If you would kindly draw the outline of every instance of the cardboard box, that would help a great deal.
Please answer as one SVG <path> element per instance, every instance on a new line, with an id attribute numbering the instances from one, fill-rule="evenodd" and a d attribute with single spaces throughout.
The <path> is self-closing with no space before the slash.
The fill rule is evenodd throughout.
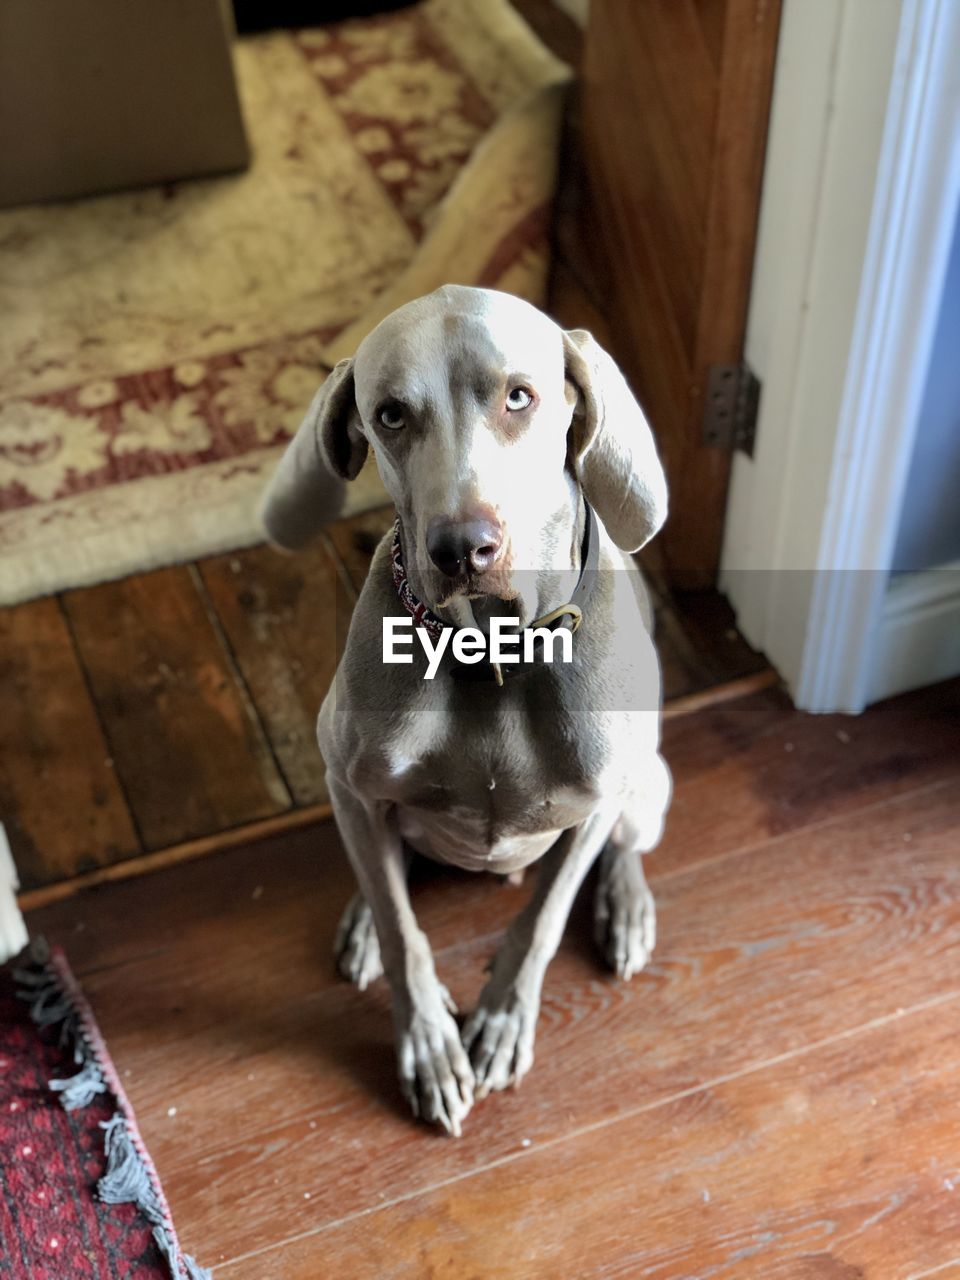
<path id="1" fill-rule="evenodd" d="M 231 58 L 232 17 L 221 0 L 0 0 L 0 206 L 64 198 L 242 168 L 249 159 Z"/>

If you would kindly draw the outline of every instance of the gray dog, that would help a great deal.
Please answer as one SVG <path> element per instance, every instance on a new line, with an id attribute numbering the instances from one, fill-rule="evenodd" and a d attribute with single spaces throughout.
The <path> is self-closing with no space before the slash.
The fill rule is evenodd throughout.
<path id="1" fill-rule="evenodd" d="M 395 532 L 380 542 L 353 617 L 345 653 L 319 717 L 318 732 L 335 818 L 361 890 L 344 915 L 336 941 L 339 969 L 362 988 L 383 971 L 391 985 L 400 1081 L 415 1113 L 457 1135 L 474 1099 L 518 1081 L 531 1066 L 542 984 L 579 886 L 593 863 L 600 858 L 595 914 L 597 940 L 608 963 L 624 979 L 641 970 L 654 946 L 655 912 L 640 860 L 659 840 L 672 784 L 659 750 L 660 679 L 643 581 L 626 555 L 653 537 L 666 515 L 665 479 L 647 422 L 613 361 L 585 331 L 566 332 L 526 302 L 492 291 L 448 285 L 390 314 L 324 382 L 266 493 L 262 515 L 271 540 L 293 550 L 339 512 L 345 483 L 357 475 L 370 447 L 399 516 Z M 541 862 L 536 889 L 505 935 L 478 1003 L 461 1034 L 407 890 L 410 850 L 456 867 L 510 874 Z M 408 630 L 408 664 L 383 663 L 383 619 L 409 615 L 429 634 L 472 626 L 488 637 L 493 616 L 539 627 L 539 646 L 526 661 L 508 666 L 480 654 L 458 660 L 449 645 L 430 680 L 424 648 Z M 559 630 L 575 631 L 572 661 L 549 660 L 548 641 Z"/>

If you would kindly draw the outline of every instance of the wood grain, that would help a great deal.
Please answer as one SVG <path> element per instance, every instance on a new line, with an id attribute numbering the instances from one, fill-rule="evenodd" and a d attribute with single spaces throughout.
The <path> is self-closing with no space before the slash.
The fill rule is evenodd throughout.
<path id="1" fill-rule="evenodd" d="M 664 704 L 662 715 L 664 721 L 681 718 L 707 708 L 750 696 L 758 692 L 781 685 L 781 680 L 775 669 L 767 668 L 752 675 L 746 676 L 688 695 L 682 695 Z"/>
<path id="2" fill-rule="evenodd" d="M 222 832 L 173 845 L 161 850 L 133 855 L 119 862 L 106 865 L 66 880 L 44 885 L 19 893 L 18 900 L 21 911 L 27 912 L 70 900 L 90 890 L 105 885 L 148 875 L 208 856 L 213 853 L 220 853 L 316 824 L 332 817 L 331 804 L 318 804 L 290 810 Z"/>
<path id="3" fill-rule="evenodd" d="M 367 575 L 372 556 L 380 540 L 393 525 L 396 519 L 396 514 L 392 506 L 368 512 L 327 526 L 325 533 L 329 550 L 343 568 L 355 594 L 359 594 Z"/>
<path id="4" fill-rule="evenodd" d="M 610 328 L 610 317 L 598 303 L 592 293 L 584 284 L 579 273 L 570 264 L 561 250 L 552 263 L 549 289 L 548 314 L 565 329 L 583 328 L 588 330 L 605 349 L 610 350 L 615 346 L 613 334 Z"/>
<path id="5" fill-rule="evenodd" d="M 676 783 L 702 821 L 686 827 L 687 844 L 651 865 L 662 927 L 656 961 L 645 976 L 623 987 L 598 969 L 589 940 L 588 901 L 580 905 L 547 982 L 536 1066 L 523 1091 L 488 1100 L 471 1115 L 466 1139 L 452 1144 L 413 1127 L 400 1107 L 394 1082 L 389 1011 L 382 982 L 364 996 L 335 981 L 328 956 L 334 921 L 351 883 L 329 827 L 200 863 L 80 898 L 82 929 L 69 943 L 128 1084 L 185 1236 L 209 1242 L 208 1262 L 267 1247 L 399 1197 L 410 1197 L 519 1154 L 593 1124 L 612 1136 L 638 1108 L 664 1107 L 682 1090 L 711 1091 L 719 1078 L 755 1070 L 779 1055 L 815 1052 L 818 1043 L 951 992 L 960 977 L 951 961 L 960 941 L 958 749 L 942 737 L 951 705 L 941 689 L 940 700 L 907 699 L 867 713 L 859 752 L 872 740 L 864 780 L 850 766 L 824 805 L 813 792 L 786 811 L 779 836 L 761 818 L 752 840 L 739 825 L 711 822 L 728 789 L 739 790 L 738 815 L 770 815 L 776 797 L 796 795 L 795 752 L 771 752 L 767 770 L 716 777 L 697 763 L 709 710 L 677 722 Z M 438 874 L 419 879 L 414 892 L 419 916 L 432 938 L 441 974 L 464 1009 L 476 998 L 484 961 L 524 894 L 487 878 Z M 322 1235 L 313 1252 L 260 1260 L 263 1275 L 298 1275 L 295 1265 L 327 1270 Z M 610 1223 L 617 1221 L 617 1174 L 592 1154 L 578 1167 L 598 1169 L 598 1198 L 610 1195 Z M 755 710 L 743 719 L 743 749 L 754 731 L 775 740 L 775 714 Z M 34 923 L 56 938 L 70 931 L 64 906 L 39 913 Z M 899 796 L 882 798 L 898 751 L 903 768 Z M 347 1258 L 365 1229 L 361 1218 L 343 1247 Z M 771 802 L 753 810 L 750 796 L 767 791 Z M 750 1119 L 734 1115 L 730 1123 L 749 1131 Z M 886 738 L 886 765 L 875 739 Z M 920 750 L 926 725 L 932 749 Z M 854 1147 L 839 1166 L 860 1158 Z"/>
<path id="6" fill-rule="evenodd" d="M 766 689 L 731 703 L 712 704 L 665 725 L 664 752 L 674 777 L 674 793 L 661 846 L 644 861 L 654 883 L 819 825 L 833 818 L 858 814 L 894 797 L 920 793 L 960 775 L 960 679 L 878 704 L 859 717 L 805 715 L 794 710 L 780 689 Z M 190 921 L 196 921 L 198 956 L 213 918 L 230 919 L 234 907 L 219 895 L 227 866 L 239 897 L 264 884 L 264 867 L 270 871 L 278 938 L 290 938 L 301 930 L 331 933 L 352 886 L 333 823 L 327 823 L 250 845 L 162 876 L 165 891 L 158 896 L 155 876 L 80 894 L 75 902 L 61 901 L 34 914 L 36 925 L 51 937 L 70 937 L 75 920 L 96 919 L 104 927 L 82 931 L 71 944 L 72 964 L 82 976 L 87 966 L 108 967 L 158 950 L 156 938 L 145 936 L 136 921 L 151 913 L 165 949 L 190 945 Z M 466 943 L 497 929 L 524 895 L 493 877 L 468 875 L 422 863 L 417 880 L 418 912 L 436 947 L 448 946 L 444 912 L 466 895 L 464 913 L 472 923 L 466 934 L 457 923 L 454 939 Z"/>
<path id="7" fill-rule="evenodd" d="M 353 604 L 329 554 L 323 545 L 291 557 L 266 546 L 200 561 L 199 573 L 250 692 L 295 804 L 306 805 L 327 801 L 323 764 L 317 744 L 316 727 L 317 713 L 332 681 L 346 637 Z"/>
<path id="8" fill-rule="evenodd" d="M 243 846 L 121 882 L 93 886 L 69 900 L 56 901 L 31 912 L 31 919 L 38 931 L 69 946 L 72 966 L 80 978 L 90 971 L 125 966 L 152 956 L 169 955 L 174 966 L 201 966 L 212 950 L 228 947 L 241 925 L 249 937 L 264 925 L 269 935 L 260 941 L 262 967 L 279 972 L 317 966 L 310 979 L 318 990 L 338 983 L 328 946 L 341 911 L 354 890 L 354 880 L 343 855 L 333 821 L 324 821 L 267 837 Z M 414 877 L 418 915 L 439 950 L 500 930 L 503 909 L 509 914 L 524 898 L 524 893 L 493 876 L 475 876 L 417 862 Z M 461 915 L 450 910 L 452 900 L 464 892 L 474 927 L 465 935 Z M 149 916 L 154 925 L 148 933 L 138 923 Z"/>
<path id="9" fill-rule="evenodd" d="M 172 568 L 65 594 L 63 602 L 120 777 L 146 847 L 157 848 L 255 820 L 289 807 L 289 796 L 250 703 L 187 568 Z"/>
<path id="10" fill-rule="evenodd" d="M 960 992 L 954 998 L 789 1059 L 669 1100 L 655 1109 L 640 1107 L 629 1118 L 587 1133 L 578 1114 L 568 1135 L 524 1150 L 519 1140 L 497 1167 L 399 1202 L 346 1222 L 242 1260 L 227 1273 L 238 1280 L 312 1280 L 321 1266 L 326 1273 L 391 1280 L 428 1275 L 443 1280 L 532 1280 L 539 1277 L 710 1277 L 719 1280 L 902 1280 L 945 1265 L 941 1275 L 957 1276 L 960 1223 L 956 1126 L 949 1117 L 960 1105 Z"/>
<path id="11" fill-rule="evenodd" d="M 697 688 L 702 689 L 730 681 L 734 681 L 768 668 L 765 656 L 751 647 L 736 628 L 736 617 L 727 599 L 717 591 L 680 592 L 668 591 L 659 596 L 658 603 L 666 625 L 658 635 L 658 646 L 680 653 L 695 671 Z"/>
<path id="12" fill-rule="evenodd" d="M 277 963 L 244 917 L 236 927 L 254 959 L 245 966 L 157 956 L 130 968 L 94 972 L 85 980 L 119 1065 L 132 1070 L 129 1085 L 145 1136 L 161 1169 L 182 1230 L 231 1255 L 406 1194 L 475 1172 L 515 1152 L 522 1137 L 536 1146 L 588 1125 L 614 1124 L 639 1104 L 648 1107 L 735 1073 L 956 989 L 959 976 L 950 961 L 960 943 L 960 878 L 955 843 L 960 801 L 945 784 L 918 821 L 909 801 L 893 801 L 871 820 L 839 822 L 813 840 L 795 837 L 772 856 L 766 849 L 738 858 L 738 867 L 711 868 L 659 883 L 661 936 L 656 964 L 640 981 L 620 985 L 605 977 L 594 960 L 583 920 L 573 929 L 548 974 L 534 1070 L 522 1090 L 490 1099 L 472 1113 L 465 1141 L 451 1144 L 416 1128 L 402 1109 L 394 1079 L 389 1008 L 382 982 L 363 996 L 340 984 L 329 985 L 303 964 Z M 463 1009 L 472 1006 L 496 937 L 438 947 L 438 971 Z M 902 842 L 903 820 L 910 813 L 913 847 Z M 472 912 L 459 917 L 461 934 L 476 927 Z M 224 955 L 214 928 L 207 955 Z M 315 944 L 325 952 L 333 937 L 317 932 Z M 137 1009 L 130 1009 L 130 984 L 138 989 Z"/>
<path id="13" fill-rule="evenodd" d="M 757 844 L 769 837 L 782 835 L 940 780 L 960 777 L 960 681 L 956 680 L 879 704 L 861 716 L 815 716 L 796 711 L 783 690 L 774 687 L 733 703 L 717 702 L 692 718 L 665 721 L 663 751 L 677 781 L 664 839 L 647 863 L 677 868 Z"/>
<path id="14" fill-rule="evenodd" d="M 578 153 L 566 164 L 567 183 L 584 176 L 583 193 L 575 205 L 579 230 L 560 237 L 576 255 L 580 245 L 598 246 L 605 264 L 592 270 L 612 318 L 616 356 L 647 410 L 659 442 L 670 482 L 671 516 L 660 539 L 673 580 L 698 588 L 712 584 L 717 570 L 730 456 L 700 442 L 707 366 L 741 359 L 752 267 L 769 106 L 779 22 L 779 0 L 671 0 L 597 0 L 591 6 L 584 54 L 580 120 L 569 138 Z"/>
<path id="15" fill-rule="evenodd" d="M 54 877 L 65 878 L 138 852 L 139 843 L 105 738 L 88 695 L 69 631 L 55 599 L 44 599 L 0 611 L 0 820 L 4 823 L 24 888 Z"/>
<path id="16" fill-rule="evenodd" d="M 5 719 L 14 748 L 6 753 L 6 816 L 34 903 L 65 896 L 106 878 L 110 867 L 130 864 L 122 874 L 159 865 L 153 854 L 142 854 L 118 779 L 129 779 L 139 806 L 161 795 L 143 774 L 142 737 L 152 734 L 144 687 L 154 696 L 157 674 L 178 683 L 159 635 L 141 652 L 138 634 L 153 627 L 149 609 L 171 588 L 155 575 L 110 587 L 71 592 L 65 604 L 93 657 L 89 680 L 114 731 L 108 748 L 98 722 L 99 713 L 65 624 L 52 601 L 4 613 L 4 661 L 15 676 L 6 686 L 17 706 Z M 179 659 L 189 669 L 213 652 L 216 667 L 229 676 L 233 692 L 220 691 L 229 721 L 241 709 L 251 728 L 254 762 L 263 762 L 268 788 L 278 804 L 286 798 L 260 733 L 261 725 L 294 801 L 307 816 L 296 817 L 288 808 L 248 817 L 247 772 L 238 774 L 238 803 L 216 800 L 221 817 L 190 814 L 192 780 L 157 828 L 157 814 L 146 814 L 153 849 L 178 861 L 263 836 L 262 823 L 286 814 L 277 830 L 304 823 L 326 800 L 314 721 L 341 651 L 354 599 L 365 578 L 374 546 L 393 521 L 390 508 L 336 524 L 315 550 L 289 558 L 263 547 L 210 560 L 174 573 L 200 647 L 191 653 L 191 631 L 177 639 Z M 692 627 L 669 591 L 656 597 L 657 632 L 666 700 L 686 699 L 755 665 L 757 658 L 724 623 L 723 601 L 708 594 L 695 597 L 698 625 Z M 62 753 L 56 773 L 90 789 L 94 805 L 72 805 L 67 820 L 52 820 L 50 807 L 32 785 L 32 775 L 16 773 L 30 741 L 41 754 Z M 211 711 L 208 698 L 177 698 L 177 726 L 165 726 L 179 745 L 155 744 L 167 767 L 186 750 L 205 762 Z M 137 602 L 127 620 L 123 652 L 115 648 L 104 662 L 98 610 L 113 607 L 113 594 Z M 130 705 L 139 709 L 133 723 L 120 728 Z M 182 796 L 187 796 L 186 823 L 177 816 Z M 153 675 L 143 665 L 157 660 Z"/>

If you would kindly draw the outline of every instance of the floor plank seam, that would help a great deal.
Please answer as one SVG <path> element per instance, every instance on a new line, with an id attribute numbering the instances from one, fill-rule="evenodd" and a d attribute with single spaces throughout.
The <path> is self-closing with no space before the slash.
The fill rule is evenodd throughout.
<path id="1" fill-rule="evenodd" d="M 874 1029 L 874 1023 L 879 1026 L 902 1017 L 926 1011 L 930 1006 L 949 1001 L 960 995 L 959 989 L 930 998 L 932 1001 L 898 1007 L 892 1014 L 881 1015 L 879 1020 L 856 1025 L 844 1032 L 839 1032 L 814 1043 L 810 1046 L 788 1051 L 768 1059 L 759 1059 L 746 1065 L 737 1071 L 720 1076 L 648 1104 L 643 1105 L 634 1111 L 628 1111 L 598 1122 L 594 1127 L 602 1128 L 608 1123 L 612 1123 L 654 1110 L 659 1106 L 688 1097 L 728 1081 L 738 1079 L 743 1075 L 750 1075 L 769 1066 L 774 1066 L 803 1053 L 841 1041 L 849 1035 L 856 1035 L 863 1031 Z M 218 1152 L 218 1156 L 228 1155 L 246 1147 L 251 1140 L 262 1139 L 272 1131 L 270 1127 L 249 1130 L 244 1136 L 243 1143 L 233 1146 L 229 1146 Z M 319 1003 L 332 994 L 343 990 L 343 984 L 335 984 L 311 995 Z M 585 1126 L 580 1132 L 586 1134 L 593 1131 L 592 1126 Z M 307 1112 L 303 1114 L 305 1120 L 311 1118 L 311 1113 Z M 571 1134 L 564 1137 L 572 1137 L 577 1134 Z M 495 1162 L 489 1167 L 497 1167 Z M 550 1141 L 559 1141 L 562 1139 L 554 1139 Z M 336 1226 L 341 1222 L 338 1218 Z M 550 1144 L 545 1142 L 542 1147 Z M 319 1118 L 320 1114 L 312 1118 Z"/>
<path id="2" fill-rule="evenodd" d="M 321 529 L 318 540 L 320 544 L 333 564 L 338 577 L 353 605 L 358 601 L 360 592 L 363 584 L 358 587 L 355 583 L 333 540 L 329 537 L 325 529 Z"/>
<path id="3" fill-rule="evenodd" d="M 662 872 L 651 871 L 648 878 L 652 887 L 680 879 L 738 858 L 748 856 L 768 846 L 775 846 L 794 837 L 818 832 L 847 820 L 851 814 L 846 811 L 842 814 L 831 815 L 807 826 L 780 833 L 729 852 Z M 481 951 L 502 937 L 509 922 L 505 921 L 502 927 L 449 945 L 432 953 L 438 963 L 455 955 Z M 882 797 L 852 811 L 855 816 L 865 815 L 912 798 L 920 798 L 954 785 L 951 779 L 941 779 L 895 797 Z M 142 955 L 124 957 L 112 964 L 98 967 L 97 972 L 139 963 L 149 957 Z M 29 893 L 20 895 L 19 904 L 25 912 L 40 909 L 57 898 L 32 903 Z M 165 869 L 161 867 L 125 876 L 114 875 L 98 883 L 110 883 Z M 79 978 L 95 971 L 79 967 L 76 971 Z M 247 827 L 236 828 L 241 844 Z M 163 855 L 147 853 L 146 857 Z M 44 890 L 32 891 L 41 895 Z M 186 857 L 182 861 L 197 860 Z M 301 811 L 293 810 L 291 816 Z M 328 816 L 320 821 L 330 821 Z M 163 953 L 151 952 L 150 956 Z M 200 852 L 196 858 L 205 856 Z"/>
<path id="4" fill-rule="evenodd" d="M 165 848 L 150 850 L 141 845 L 140 853 L 81 876 L 23 892 L 17 898 L 22 911 L 32 911 L 106 883 L 135 878 L 141 874 L 152 874 L 163 866 L 143 865 L 144 861 L 168 857 L 172 863 L 192 861 L 204 856 L 226 853 L 240 844 L 265 838 L 263 826 L 280 820 L 291 830 L 330 819 L 330 805 L 313 806 L 291 806 L 270 818 L 261 819 Z M 844 814 L 832 814 L 805 825 L 781 832 L 715 856 L 701 859 L 671 871 L 651 871 L 651 879 L 660 882 L 717 864 L 802 833 L 813 832 L 843 819 Z M 877 807 L 934 791 L 948 783 L 950 779 L 940 779 L 900 793 L 894 797 L 881 797 L 846 812 L 867 814 Z M 190 854 L 190 846 L 223 840 L 221 848 L 204 848 Z M 138 836 L 142 840 L 131 809 L 130 815 Z M 125 801 L 127 795 L 118 774 Z"/>
<path id="5" fill-rule="evenodd" d="M 749 855 L 769 846 L 774 848 L 796 837 L 817 834 L 834 825 L 841 825 L 852 817 L 866 816 L 885 807 L 892 807 L 910 800 L 918 799 L 946 788 L 956 786 L 955 779 L 941 778 L 892 796 L 879 797 L 862 805 L 846 809 L 842 813 L 832 814 L 804 825 L 774 834 L 747 845 L 670 870 L 660 872 L 650 869 L 648 878 L 651 886 L 680 878 L 688 874 L 703 872 L 704 868 L 717 866 L 740 857 Z M 655 857 L 654 851 L 649 857 Z"/>
<path id="6" fill-rule="evenodd" d="M 525 1149 L 511 1153 L 478 1167 L 391 1198 L 271 1244 L 219 1262 L 218 1271 L 283 1249 L 335 1229 L 468 1180 L 477 1176 L 558 1147 L 669 1105 L 811 1054 L 960 999 L 960 989 L 955 989 L 906 1008 L 901 1008 L 835 1034 L 676 1092 L 653 1102 L 623 1111 Z M 921 1275 L 910 1279 L 921 1280 Z"/>
<path id="7" fill-rule="evenodd" d="M 664 721 L 677 720 L 708 708 L 736 701 L 769 688 L 780 686 L 783 680 L 772 666 L 759 671 L 699 690 L 679 695 L 665 702 L 663 706 L 662 715 Z"/>
<path id="8" fill-rule="evenodd" d="M 101 711 L 76 633 L 65 597 L 66 593 L 61 592 L 56 595 L 57 605 L 65 626 L 83 683 L 86 694 L 105 744 L 109 752 L 110 767 L 114 775 L 137 842 L 137 853 L 144 854 L 147 848 L 139 819 L 134 808 L 118 757 L 115 744 L 111 737 L 107 723 Z"/>
<path id="9" fill-rule="evenodd" d="M 20 892 L 17 896 L 18 908 L 25 913 L 38 911 L 96 889 L 164 871 L 208 857 L 224 855 L 278 835 L 290 835 L 308 826 L 334 821 L 330 803 L 292 808 L 274 816 L 243 824 L 162 849 L 148 850 L 76 877 Z M 483 935 L 480 939 L 451 944 L 444 952 L 472 945 L 472 941 L 480 941 L 491 935 Z M 205 848 L 208 842 L 218 841 L 218 848 Z"/>
<path id="10" fill-rule="evenodd" d="M 157 873 L 179 865 L 230 852 L 239 847 L 257 843 L 280 834 L 287 834 L 332 818 L 332 808 L 328 802 L 278 812 L 272 815 L 160 849 L 147 850 L 123 860 L 108 864 L 89 873 L 18 894 L 18 904 L 23 912 L 40 910 L 49 905 L 67 900 L 89 890 Z"/>
<path id="11" fill-rule="evenodd" d="M 235 652 L 210 596 L 198 564 L 194 562 L 187 565 L 188 573 L 222 652 L 242 706 L 261 748 L 272 762 L 283 790 L 282 810 L 289 810 L 296 807 L 290 782 L 287 778 L 251 692 L 244 677 Z M 273 786 L 268 780 L 267 789 L 272 792 Z"/>
<path id="12" fill-rule="evenodd" d="M 960 1254 L 959 1254 L 934 1267 L 918 1272 L 912 1272 L 905 1280 L 928 1280 L 928 1278 L 943 1274 L 949 1268 L 956 1267 L 960 1274 Z"/>

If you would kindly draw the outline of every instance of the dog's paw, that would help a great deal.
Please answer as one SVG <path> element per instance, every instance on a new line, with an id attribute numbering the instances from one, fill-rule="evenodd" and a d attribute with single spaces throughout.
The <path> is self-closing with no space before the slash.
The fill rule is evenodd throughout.
<path id="1" fill-rule="evenodd" d="M 452 1002 L 446 990 L 438 982 L 436 992 L 427 1000 L 421 1001 L 397 1033 L 398 1066 L 401 1088 L 415 1116 L 439 1125 L 450 1135 L 459 1137 L 463 1120 L 471 1109 L 474 1098 L 474 1078 L 469 1059 L 460 1041 L 459 1029 L 450 1012 Z"/>
<path id="2" fill-rule="evenodd" d="M 594 934 L 596 943 L 608 965 L 621 979 L 628 980 L 643 969 L 651 957 L 656 941 L 656 912 L 653 896 L 646 883 L 638 854 L 606 850 L 602 856 L 594 906 Z"/>
<path id="3" fill-rule="evenodd" d="M 347 906 L 339 923 L 334 948 L 337 968 L 340 974 L 363 990 L 383 973 L 379 942 L 371 910 L 362 895 L 357 894 Z"/>
<path id="4" fill-rule="evenodd" d="M 535 991 L 513 981 L 498 982 L 495 966 L 493 975 L 481 995 L 477 1008 L 470 1016 L 463 1030 L 463 1044 L 469 1053 L 475 1077 L 477 1099 L 483 1098 L 492 1091 L 518 1085 L 533 1063 L 536 1025 L 539 1012 L 539 988 Z"/>

